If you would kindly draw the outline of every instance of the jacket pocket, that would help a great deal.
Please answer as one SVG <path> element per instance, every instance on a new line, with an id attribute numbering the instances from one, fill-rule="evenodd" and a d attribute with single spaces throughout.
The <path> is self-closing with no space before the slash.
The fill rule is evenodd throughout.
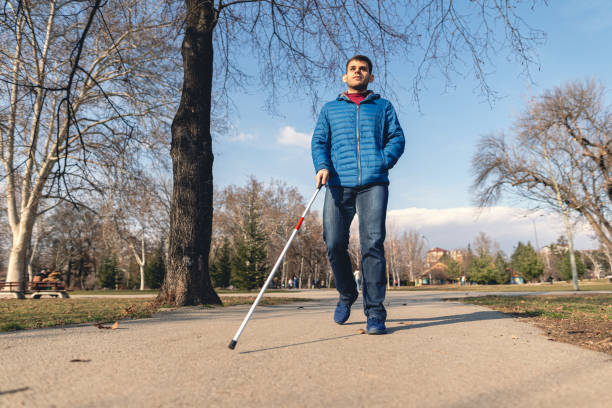
<path id="1" fill-rule="evenodd" d="M 379 153 L 381 160 L 382 169 L 386 172 L 388 169 L 387 161 L 386 161 L 383 150 L 381 149 L 380 148 Z"/>

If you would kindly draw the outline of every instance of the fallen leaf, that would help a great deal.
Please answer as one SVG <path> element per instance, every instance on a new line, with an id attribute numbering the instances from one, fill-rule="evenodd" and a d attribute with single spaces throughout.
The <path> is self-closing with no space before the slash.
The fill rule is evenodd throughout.
<path id="1" fill-rule="evenodd" d="M 512 339 L 520 339 L 520 337 L 516 336 L 515 337 L 513 334 Z"/>
<path id="2" fill-rule="evenodd" d="M 118 321 L 117 321 L 111 326 L 111 330 L 114 330 L 118 328 Z"/>
<path id="3" fill-rule="evenodd" d="M 356 331 L 360 334 L 364 334 L 367 332 L 363 329 L 359 329 Z"/>
<path id="4" fill-rule="evenodd" d="M 101 323 L 93 323 L 93 326 L 97 327 L 99 329 L 116 329 L 116 327 L 107 326 Z M 117 325 L 117 322 L 116 323 Z"/>

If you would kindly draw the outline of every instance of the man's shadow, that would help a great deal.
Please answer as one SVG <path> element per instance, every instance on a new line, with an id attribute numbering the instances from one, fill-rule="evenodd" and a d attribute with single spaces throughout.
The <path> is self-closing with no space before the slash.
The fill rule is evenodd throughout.
<path id="1" fill-rule="evenodd" d="M 387 320 L 387 329 L 388 335 L 405 330 L 413 330 L 428 327 L 453 324 L 458 324 L 479 321 L 506 319 L 513 317 L 496 311 L 479 311 L 473 313 L 432 317 L 428 318 L 396 319 L 391 319 Z M 302 342 L 240 352 L 240 354 L 248 354 L 257 352 L 275 350 L 315 343 L 338 340 L 361 335 L 359 334 L 349 334 L 351 335 L 338 336 L 329 338 L 317 339 Z M 365 325 L 365 321 L 351 322 L 344 325 L 348 326 L 357 325 Z M 394 323 L 398 323 L 400 326 L 389 326 Z"/>

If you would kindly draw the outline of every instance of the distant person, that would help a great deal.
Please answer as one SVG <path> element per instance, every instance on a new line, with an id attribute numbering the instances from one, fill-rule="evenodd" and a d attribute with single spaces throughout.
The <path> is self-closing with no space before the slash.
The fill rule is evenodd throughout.
<path id="1" fill-rule="evenodd" d="M 298 287 L 298 281 L 297 277 L 294 276 L 293 281 L 293 285 L 294 289 L 297 289 Z"/>
<path id="2" fill-rule="evenodd" d="M 360 281 L 361 279 L 360 272 L 359 270 L 355 270 L 354 275 L 354 277 L 358 292 L 359 291 L 361 291 L 361 286 Z"/>
<path id="3" fill-rule="evenodd" d="M 386 334 L 386 311 L 383 304 L 386 293 L 386 278 L 384 248 L 386 215 L 388 198 L 388 172 L 395 164 L 404 151 L 405 142 L 403 132 L 391 103 L 368 89 L 368 85 L 373 82 L 372 63 L 368 56 L 356 55 L 348 60 L 342 80 L 347 84 L 347 91 L 342 93 L 334 100 L 325 104 L 320 113 L 311 142 L 311 151 L 316 174 L 316 186 L 327 185 L 323 213 L 323 234 L 339 297 L 334 314 L 334 321 L 342 325 L 349 319 L 351 306 L 359 296 L 348 251 L 350 225 L 356 212 L 359 218 L 359 230 L 361 249 L 361 286 L 368 334 Z"/>

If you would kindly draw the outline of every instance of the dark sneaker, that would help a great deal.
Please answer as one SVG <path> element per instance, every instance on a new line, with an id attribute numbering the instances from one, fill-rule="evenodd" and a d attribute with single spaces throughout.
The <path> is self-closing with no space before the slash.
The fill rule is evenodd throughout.
<path id="1" fill-rule="evenodd" d="M 376 318 L 368 318 L 367 321 L 367 326 L 366 328 L 367 334 L 373 335 L 377 335 L 386 334 L 387 332 L 385 324 L 385 322 Z"/>
<path id="2" fill-rule="evenodd" d="M 346 305 L 339 302 L 338 301 L 334 314 L 334 321 L 338 324 L 343 324 L 349 319 L 350 315 L 351 307 L 350 305 Z"/>

